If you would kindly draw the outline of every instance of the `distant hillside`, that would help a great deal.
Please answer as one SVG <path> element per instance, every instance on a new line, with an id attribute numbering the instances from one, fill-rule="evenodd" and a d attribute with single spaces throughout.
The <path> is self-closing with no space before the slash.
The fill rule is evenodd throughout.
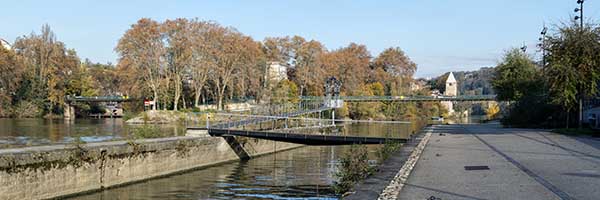
<path id="1" fill-rule="evenodd" d="M 459 95 L 482 95 L 495 94 L 492 87 L 491 82 L 492 76 L 493 78 L 494 68 L 492 67 L 483 67 L 478 70 L 474 71 L 457 71 L 453 72 L 456 79 L 457 79 L 459 88 Z M 449 72 L 442 75 L 431 80 L 429 83 L 432 89 L 437 89 L 441 92 L 444 92 L 445 88 L 445 82 L 449 74 Z"/>

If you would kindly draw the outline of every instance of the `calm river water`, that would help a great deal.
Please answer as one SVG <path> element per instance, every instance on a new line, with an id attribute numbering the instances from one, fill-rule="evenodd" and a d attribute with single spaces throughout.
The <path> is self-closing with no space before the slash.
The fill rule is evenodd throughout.
<path id="1" fill-rule="evenodd" d="M 20 147 L 25 146 L 57 144 L 63 144 L 73 142 L 75 138 L 79 138 L 83 141 L 88 142 L 97 142 L 102 141 L 123 139 L 127 137 L 131 129 L 139 125 L 126 125 L 121 118 L 109 119 L 77 119 L 74 121 L 57 120 L 35 119 L 20 119 L 0 118 L 0 148 Z M 165 136 L 185 135 L 185 127 L 180 125 L 160 125 L 161 133 Z"/>
<path id="2" fill-rule="evenodd" d="M 192 171 L 157 179 L 110 189 L 99 192 L 73 197 L 72 199 L 246 199 L 338 199 L 331 187 L 335 179 L 335 168 L 339 156 L 343 155 L 349 147 L 345 146 L 326 146 L 320 147 L 308 146 L 263 156 L 246 161 L 238 161 Z M 79 119 L 72 123 L 67 123 L 63 120 L 54 121 L 38 119 L 0 119 L 0 142 L 7 146 L 39 145 L 57 143 L 68 143 L 78 137 L 85 141 L 90 142 L 119 139 L 127 137 L 127 130 L 132 127 L 123 123 L 121 119 Z M 380 136 L 407 137 L 410 131 L 410 124 L 353 123 L 345 124 L 340 134 L 368 136 Z M 181 126 L 161 126 L 167 136 L 184 134 L 185 128 Z M 368 145 L 371 158 L 375 161 L 374 153 L 379 145 Z"/>
<path id="3" fill-rule="evenodd" d="M 102 199 L 214 199 L 339 199 L 331 188 L 336 178 L 335 174 L 338 157 L 344 154 L 350 146 L 325 146 L 321 147 L 307 146 L 291 150 L 263 156 L 246 161 L 238 161 L 184 173 L 125 186 L 73 198 L 81 200 Z M 398 132 L 402 130 L 407 130 L 409 124 L 389 124 L 358 123 L 344 125 L 344 132 L 349 135 L 380 136 L 390 135 L 408 137 L 407 133 Z M 376 158 L 375 152 L 380 145 L 369 145 L 370 158 L 375 162 Z"/>

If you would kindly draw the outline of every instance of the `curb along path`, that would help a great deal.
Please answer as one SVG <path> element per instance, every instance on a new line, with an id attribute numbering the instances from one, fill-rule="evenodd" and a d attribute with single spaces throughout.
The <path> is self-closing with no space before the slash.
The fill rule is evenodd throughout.
<path id="1" fill-rule="evenodd" d="M 343 197 L 343 199 L 352 200 L 379 199 L 378 198 L 388 199 L 395 198 L 389 195 L 397 194 L 400 189 L 397 185 L 400 181 L 402 174 L 410 174 L 410 169 L 419 158 L 420 152 L 422 152 L 431 136 L 432 127 L 426 127 L 417 134 L 408 142 L 402 145 L 401 149 L 393 154 L 378 167 L 378 172 L 377 172 L 355 186 L 352 193 L 349 196 Z"/>
<path id="2" fill-rule="evenodd" d="M 389 185 L 385 188 L 379 196 L 377 200 L 393 200 L 397 199 L 399 193 L 407 180 L 410 173 L 419 159 L 421 155 L 431 136 L 431 127 L 427 127 L 426 135 L 424 137 L 418 145 L 413 151 L 408 159 L 404 164 L 400 170 L 396 175 L 391 181 Z"/>

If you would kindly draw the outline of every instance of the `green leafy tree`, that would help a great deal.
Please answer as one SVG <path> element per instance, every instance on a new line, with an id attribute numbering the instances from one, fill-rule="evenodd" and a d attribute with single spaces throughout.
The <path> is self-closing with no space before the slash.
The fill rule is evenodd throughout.
<path id="1" fill-rule="evenodd" d="M 287 80 L 281 80 L 273 90 L 272 98 L 271 99 L 272 103 L 297 103 L 299 100 L 299 90 L 297 86 L 294 82 Z"/>
<path id="2" fill-rule="evenodd" d="M 532 85 L 538 75 L 535 65 L 531 58 L 521 51 L 515 48 L 507 52 L 502 62 L 496 67 L 496 71 L 492 83 L 494 89 L 497 93 L 497 98 L 500 100 L 504 100 L 515 101 L 520 99 L 528 93 L 531 93 Z"/>
<path id="3" fill-rule="evenodd" d="M 600 27 L 593 25 L 587 25 L 581 28 L 577 23 L 573 22 L 570 24 L 559 27 L 557 33 L 546 38 L 546 46 L 544 47 L 548 53 L 546 57 L 548 64 L 546 72 L 547 81 L 549 85 L 551 102 L 561 106 L 569 113 L 574 108 L 586 97 L 595 96 L 598 92 L 598 83 L 600 79 Z M 569 122 L 567 114 L 567 127 Z"/>

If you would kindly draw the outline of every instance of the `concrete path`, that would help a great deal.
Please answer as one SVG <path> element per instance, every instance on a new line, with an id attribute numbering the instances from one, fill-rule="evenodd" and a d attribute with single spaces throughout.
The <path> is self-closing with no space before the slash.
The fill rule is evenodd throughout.
<path id="1" fill-rule="evenodd" d="M 446 125 L 433 127 L 434 133 L 399 196 L 400 199 L 525 199 L 600 199 L 600 139 L 577 137 L 569 137 L 540 130 L 520 129 L 505 129 L 496 124 L 483 124 L 481 125 Z M 490 170 L 465 170 L 465 166 L 488 166 Z"/>

